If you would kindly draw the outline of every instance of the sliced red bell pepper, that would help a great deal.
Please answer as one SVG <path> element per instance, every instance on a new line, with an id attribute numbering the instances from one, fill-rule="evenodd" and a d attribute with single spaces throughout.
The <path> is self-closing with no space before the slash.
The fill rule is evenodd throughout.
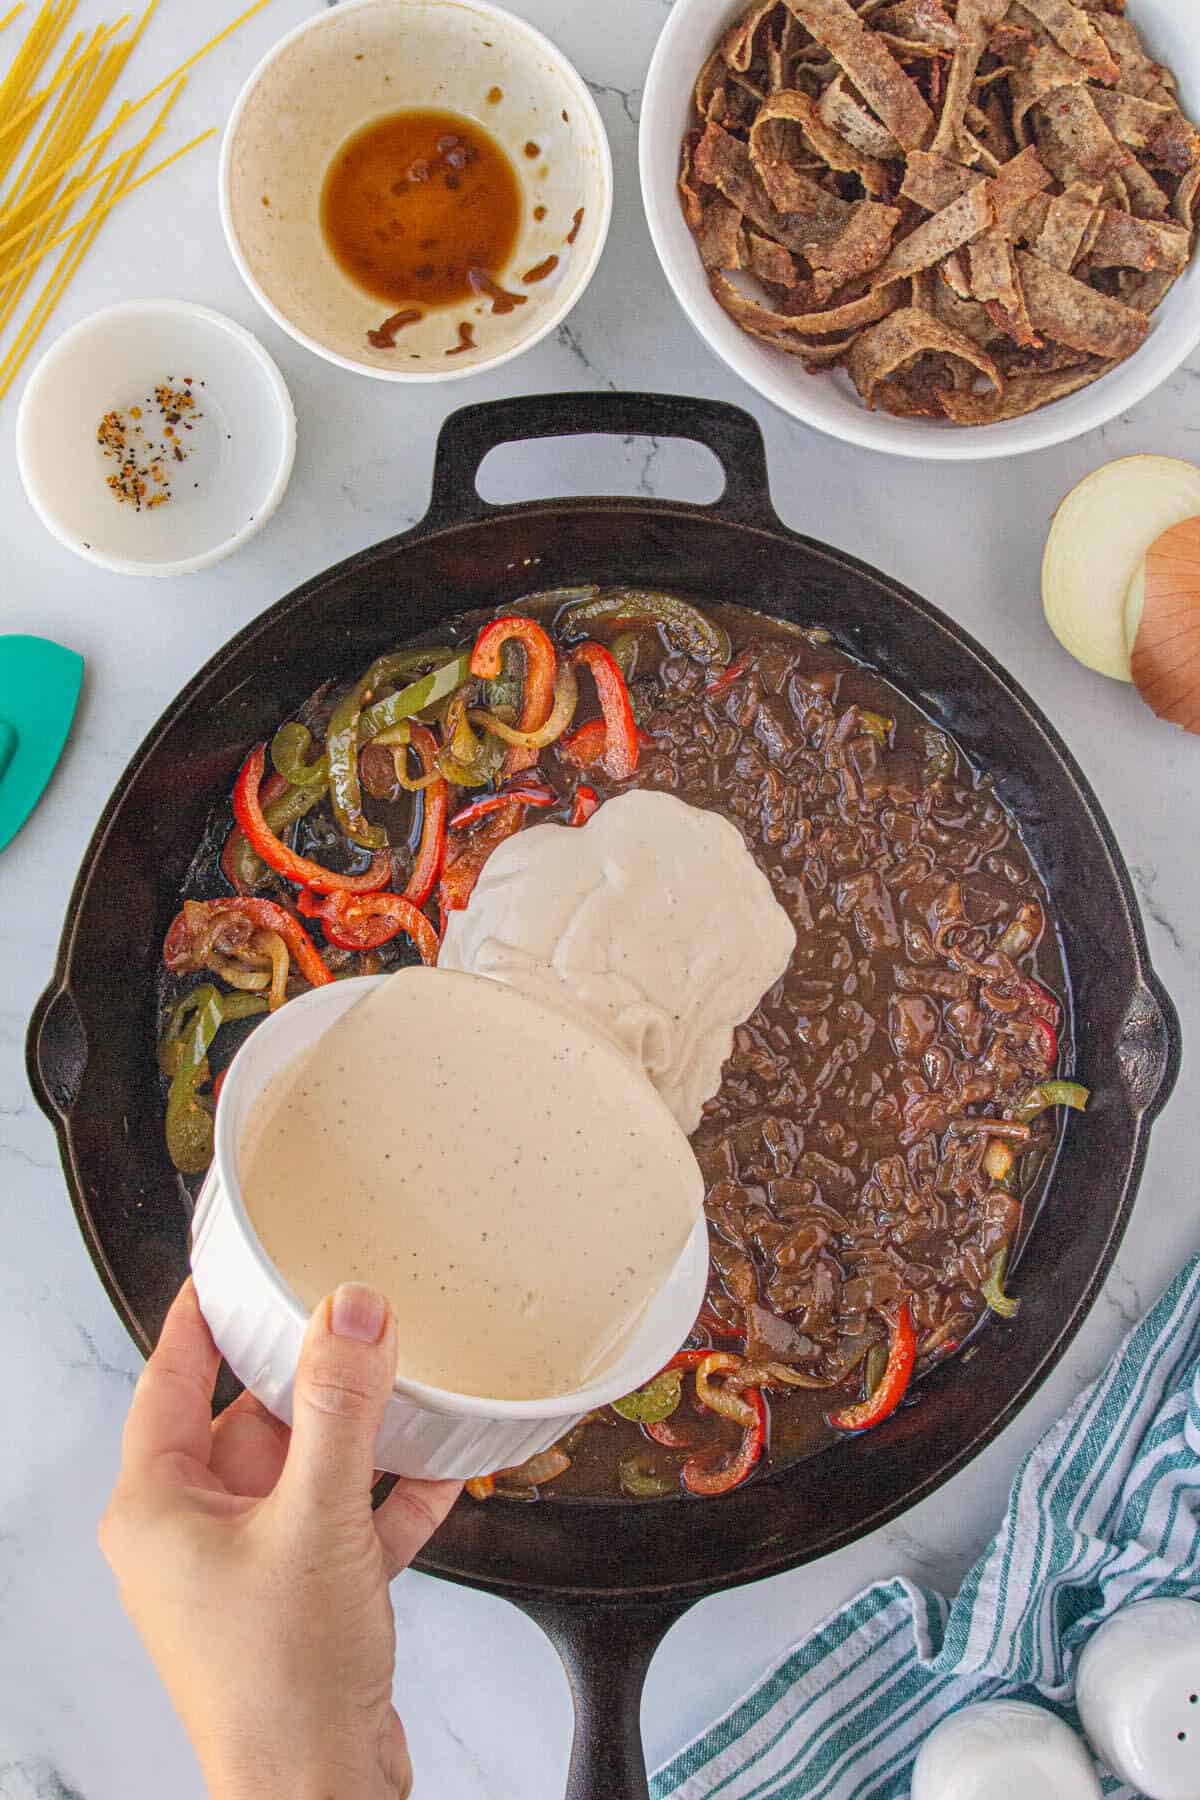
<path id="1" fill-rule="evenodd" d="M 705 691 L 709 697 L 717 696 L 724 692 L 747 671 L 750 661 L 749 653 L 743 653 L 706 684 Z"/>
<path id="2" fill-rule="evenodd" d="M 528 785 L 503 789 L 495 793 L 485 795 L 462 808 L 449 822 L 450 831 L 459 831 L 487 816 L 500 811 L 508 806 L 545 808 L 555 804 L 558 798 L 549 787 Z"/>
<path id="3" fill-rule="evenodd" d="M 437 932 L 425 914 L 403 895 L 387 892 L 357 895 L 341 892 L 328 896 L 320 912 L 327 938 L 338 947 L 358 951 L 376 948 L 404 931 L 417 948 L 424 963 L 429 966 L 436 964 L 440 944 Z"/>
<path id="4" fill-rule="evenodd" d="M 212 912 L 236 913 L 246 917 L 259 929 L 275 931 L 284 941 L 306 979 L 314 986 L 323 985 L 334 979 L 312 940 L 296 918 L 283 907 L 267 899 L 251 896 L 238 896 L 197 903 Z M 164 961 L 170 970 L 187 956 L 191 936 L 185 913 L 181 912 L 171 924 L 164 943 Z"/>
<path id="5" fill-rule="evenodd" d="M 692 1448 L 696 1442 L 693 1431 L 682 1429 L 674 1416 L 667 1419 L 643 1424 L 642 1429 L 654 1441 L 665 1447 L 672 1448 Z"/>
<path id="6" fill-rule="evenodd" d="M 691 1448 L 695 1443 L 694 1432 L 686 1429 L 687 1419 L 681 1422 L 677 1414 L 661 1421 L 646 1423 L 642 1429 L 654 1440 L 667 1448 Z M 713 1353 L 707 1348 L 681 1350 L 672 1357 L 661 1373 L 673 1370 L 694 1370 Z"/>
<path id="7" fill-rule="evenodd" d="M 311 918 L 320 918 L 325 896 L 315 893 L 311 888 L 301 887 L 296 897 L 296 908 L 302 917 Z"/>
<path id="8" fill-rule="evenodd" d="M 241 870 L 241 859 L 248 848 L 247 841 L 239 826 L 235 824 L 226 836 L 219 864 L 222 873 L 233 888 L 242 895 L 249 892 Z M 290 784 L 278 771 L 272 770 L 261 783 L 259 792 L 260 804 L 264 808 L 288 790 Z"/>
<path id="9" fill-rule="evenodd" d="M 439 887 L 439 900 L 445 914 L 465 908 L 481 871 L 495 848 L 520 827 L 523 814 L 520 806 L 511 803 L 492 814 L 479 830 L 465 837 L 454 836 L 448 840 L 445 861 Z"/>
<path id="10" fill-rule="evenodd" d="M 599 799 L 594 788 L 589 785 L 580 784 L 575 791 L 568 823 L 572 827 L 583 826 L 598 808 Z"/>
<path id="11" fill-rule="evenodd" d="M 229 1071 L 228 1066 L 219 1072 L 213 1081 L 211 1095 L 215 1107 Z"/>
<path id="12" fill-rule="evenodd" d="M 446 853 L 447 783 L 443 778 L 424 789 L 424 810 L 420 843 L 410 876 L 403 896 L 416 907 L 423 907 L 428 900 L 440 876 Z M 434 770 L 438 749 L 437 740 L 427 726 L 414 721 L 410 728 L 410 743 L 420 759 L 426 775 Z"/>
<path id="13" fill-rule="evenodd" d="M 381 889 L 391 877 L 391 857 L 385 853 L 376 853 L 368 870 L 357 876 L 339 874 L 291 850 L 269 827 L 262 812 L 261 789 L 265 762 L 266 746 L 260 743 L 249 755 L 238 777 L 233 794 L 233 808 L 236 821 L 251 847 L 267 864 L 286 879 L 319 892 L 341 891 L 362 893 Z"/>
<path id="14" fill-rule="evenodd" d="M 533 619 L 521 616 L 505 616 L 484 627 L 477 638 L 471 655 L 470 672 L 476 678 L 494 680 L 501 674 L 501 653 L 504 643 L 514 639 L 520 643 L 525 653 L 525 674 L 522 709 L 517 728 L 523 731 L 536 731 L 547 721 L 553 707 L 557 659 L 553 643 L 543 628 Z M 513 745 L 506 754 L 505 769 L 511 774 L 537 764 L 538 751 Z"/>
<path id="15" fill-rule="evenodd" d="M 1029 1001 L 1037 1015 L 1057 1031 L 1061 1016 L 1061 1007 L 1055 996 L 1039 983 L 1031 978 L 1025 978 L 1023 985 Z"/>
<path id="16" fill-rule="evenodd" d="M 594 641 L 586 641 L 572 649 L 571 661 L 589 667 L 595 681 L 603 716 L 605 731 L 604 765 L 613 780 L 626 780 L 637 771 L 640 750 L 638 733 L 627 687 L 618 665 L 606 647 Z"/>
<path id="17" fill-rule="evenodd" d="M 702 1452 L 687 1459 L 682 1470 L 683 1485 L 690 1493 L 709 1498 L 729 1492 L 744 1482 L 761 1456 L 765 1445 L 767 1416 L 765 1403 L 760 1388 L 750 1387 L 743 1391 L 742 1398 L 752 1407 L 756 1422 L 744 1430 L 740 1448 L 732 1460 L 723 1461 L 713 1468 L 711 1452 Z"/>
<path id="18" fill-rule="evenodd" d="M 1045 1018 L 1037 1017 L 1033 1022 L 1032 1040 L 1037 1046 L 1048 1073 L 1056 1067 L 1058 1056 L 1058 1034 L 1054 1027 Z"/>
<path id="19" fill-rule="evenodd" d="M 829 1423 L 839 1430 L 858 1431 L 869 1429 L 886 1419 L 898 1406 L 909 1386 L 916 1357 L 916 1336 L 913 1322 L 911 1301 L 906 1299 L 900 1307 L 893 1327 L 888 1358 L 883 1375 L 873 1393 L 860 1403 L 828 1414 Z"/>
<path id="20" fill-rule="evenodd" d="M 1021 987 L 1024 997 L 1036 1016 L 1031 1036 L 1041 1055 L 1047 1073 L 1051 1073 L 1057 1064 L 1059 1043 L 1058 1030 L 1061 1018 L 1061 1007 L 1055 996 L 1034 979 L 1027 977 L 1022 980 Z"/>
<path id="21" fill-rule="evenodd" d="M 693 1331 L 705 1331 L 711 1334 L 728 1337 L 737 1335 L 735 1328 L 718 1314 L 707 1298 L 702 1304 L 693 1327 Z"/>
<path id="22" fill-rule="evenodd" d="M 598 718 L 589 721 L 559 742 L 560 756 L 575 767 L 588 768 L 602 761 L 606 747 L 607 729 L 604 720 Z"/>

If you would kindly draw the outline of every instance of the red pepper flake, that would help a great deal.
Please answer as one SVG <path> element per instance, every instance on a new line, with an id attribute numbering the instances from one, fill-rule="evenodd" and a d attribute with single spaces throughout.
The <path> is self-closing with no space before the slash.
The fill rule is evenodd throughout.
<path id="1" fill-rule="evenodd" d="M 172 496 L 168 473 L 167 450 L 176 464 L 185 461 L 189 452 L 182 447 L 174 427 L 180 423 L 190 432 L 193 419 L 202 418 L 191 390 L 193 377 L 186 377 L 183 388 L 175 388 L 173 376 L 154 388 L 153 403 L 148 395 L 144 406 L 155 406 L 163 423 L 162 432 L 164 443 L 160 448 L 148 437 L 143 406 L 131 406 L 126 413 L 116 408 L 104 415 L 97 428 L 97 442 L 104 457 L 118 466 L 105 480 L 118 503 L 134 505 L 135 510 L 150 510 L 166 504 Z"/>
<path id="2" fill-rule="evenodd" d="M 529 158 L 533 159 L 541 154 L 540 146 L 531 140 L 526 142 L 524 149 L 524 154 Z"/>

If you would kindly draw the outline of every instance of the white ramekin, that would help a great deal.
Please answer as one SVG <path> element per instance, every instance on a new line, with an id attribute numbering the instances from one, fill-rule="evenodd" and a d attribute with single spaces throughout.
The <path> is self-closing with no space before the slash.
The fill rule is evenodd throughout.
<path id="1" fill-rule="evenodd" d="M 698 72 L 724 30 L 747 10 L 748 0 L 674 0 L 648 71 L 641 112 L 639 152 L 642 201 L 659 261 L 680 305 L 701 338 L 742 380 L 793 418 L 853 445 L 904 456 L 942 460 L 979 460 L 1030 452 L 1073 439 L 1127 411 L 1173 373 L 1200 344 L 1200 256 L 1196 256 L 1153 317 L 1150 335 L 1133 356 L 1089 387 L 1022 418 L 983 426 L 963 427 L 926 419 L 897 418 L 866 408 L 843 371 L 809 375 L 797 359 L 751 337 L 721 308 L 711 293 L 699 252 L 683 218 L 677 187 L 682 141 L 692 122 L 692 95 Z M 1129 13 L 1150 51 L 1175 71 L 1184 108 L 1194 120 L 1200 117 L 1200 32 L 1189 0 L 1136 0 Z"/>
<path id="2" fill-rule="evenodd" d="M 562 321 L 586 289 L 603 250 L 611 217 L 613 180 L 610 150 L 599 112 L 585 82 L 556 46 L 528 23 L 487 0 L 340 0 L 284 36 L 255 69 L 235 102 L 224 137 L 220 169 L 220 210 L 228 246 L 248 287 L 272 318 L 296 340 L 333 363 L 379 379 L 400 382 L 449 381 L 497 367 L 540 341 Z M 335 263 L 322 234 L 318 207 L 325 174 L 339 148 L 358 128 L 387 113 L 434 108 L 474 119 L 507 151 L 524 193 L 523 221 L 509 271 L 490 271 L 525 302 L 507 314 L 495 314 L 482 299 L 428 308 L 424 320 L 401 331 L 392 350 L 371 347 L 366 333 L 394 308 L 362 291 Z M 460 319 L 474 324 L 476 346 L 447 360 Z M 554 254 L 559 262 L 548 279 L 523 286 L 520 275 Z"/>
<path id="3" fill-rule="evenodd" d="M 286 493 L 296 450 L 296 422 L 291 400 L 279 369 L 262 345 L 241 325 L 206 307 L 174 298 L 121 302 L 86 317 L 58 338 L 41 359 L 24 390 L 16 424 L 16 460 L 29 501 L 48 530 L 76 555 L 119 575 L 170 577 L 201 572 L 237 550 L 265 526 Z M 141 510 L 116 502 L 106 483 L 113 468 L 97 443 L 97 426 L 107 413 L 140 405 L 165 378 L 191 373 L 200 415 L 170 504 Z"/>
<path id="4" fill-rule="evenodd" d="M 198 1199 L 192 1225 L 191 1265 L 199 1302 L 217 1345 L 236 1375 L 273 1414 L 290 1424 L 293 1380 L 307 1320 L 306 1312 L 266 1254 L 253 1229 L 241 1197 L 237 1172 L 237 1147 L 254 1100 L 275 1072 L 312 1045 L 338 1017 L 387 977 L 351 978 L 311 991 L 264 1020 L 237 1053 L 222 1090 L 215 1128 L 215 1156 Z M 707 1232 L 701 1215 L 682 1254 L 623 1355 L 584 1389 L 547 1399 L 505 1400 L 457 1394 L 414 1381 L 397 1378 L 377 1447 L 376 1464 L 381 1470 L 416 1478 L 470 1478 L 515 1465 L 552 1445 L 586 1414 L 643 1384 L 671 1358 L 690 1330 L 703 1299 L 708 1269 Z"/>

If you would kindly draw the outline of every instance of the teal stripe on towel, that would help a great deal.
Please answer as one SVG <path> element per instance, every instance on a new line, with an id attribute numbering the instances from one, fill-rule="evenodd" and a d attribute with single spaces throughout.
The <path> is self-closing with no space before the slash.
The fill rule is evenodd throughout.
<path id="1" fill-rule="evenodd" d="M 874 1585 L 822 1623 L 726 1715 L 658 1771 L 651 1785 L 656 1800 L 907 1800 L 912 1760 L 933 1723 L 972 1700 L 1002 1696 L 1035 1700 L 1079 1728 L 1073 1705 L 1073 1665 L 1080 1649 L 1102 1618 L 1125 1602 L 1160 1595 L 1200 1595 L 1200 1261 L 1199 1257 L 1188 1264 L 1144 1320 L 1131 1331 L 1115 1360 L 1027 1456 L 1019 1469 L 1001 1528 L 948 1607 L 940 1595 L 899 1578 Z M 1102 1769 L 1102 1791 L 1113 1800 L 1139 1799 Z"/>

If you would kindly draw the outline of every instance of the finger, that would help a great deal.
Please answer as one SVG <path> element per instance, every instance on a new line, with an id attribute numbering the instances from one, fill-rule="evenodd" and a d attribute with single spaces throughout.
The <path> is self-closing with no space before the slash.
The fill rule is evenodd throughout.
<path id="1" fill-rule="evenodd" d="M 396 1369 L 396 1332 L 385 1298 L 359 1284 L 344 1284 L 315 1309 L 304 1340 L 295 1382 L 291 1441 L 278 1492 L 284 1505 L 318 1509 L 359 1510 L 368 1519 L 375 1447 Z"/>
<path id="2" fill-rule="evenodd" d="M 382 1547 L 389 1580 L 406 1568 L 448 1515 L 463 1489 L 460 1481 L 418 1481 L 399 1478 L 387 1498 L 374 1514 L 374 1523 Z"/>
<path id="3" fill-rule="evenodd" d="M 285 1462 L 290 1434 L 284 1424 L 273 1416 L 248 1390 L 223 1412 L 213 1428 L 211 1468 L 231 1493 L 245 1497 L 262 1498 L 274 1490 Z"/>
<path id="4" fill-rule="evenodd" d="M 395 1800 L 409 1800 L 413 1786 L 413 1770 L 405 1733 L 402 1723 L 394 1710 L 390 1710 L 384 1729 L 380 1750 L 380 1762 L 385 1779 Z"/>
<path id="5" fill-rule="evenodd" d="M 139 1379 L 124 1432 L 123 1453 L 125 1464 L 140 1468 L 159 1459 L 178 1455 L 207 1468 L 211 1450 L 211 1406 L 220 1357 L 198 1304 L 193 1283 L 189 1277 L 170 1308 L 157 1345 Z"/>

